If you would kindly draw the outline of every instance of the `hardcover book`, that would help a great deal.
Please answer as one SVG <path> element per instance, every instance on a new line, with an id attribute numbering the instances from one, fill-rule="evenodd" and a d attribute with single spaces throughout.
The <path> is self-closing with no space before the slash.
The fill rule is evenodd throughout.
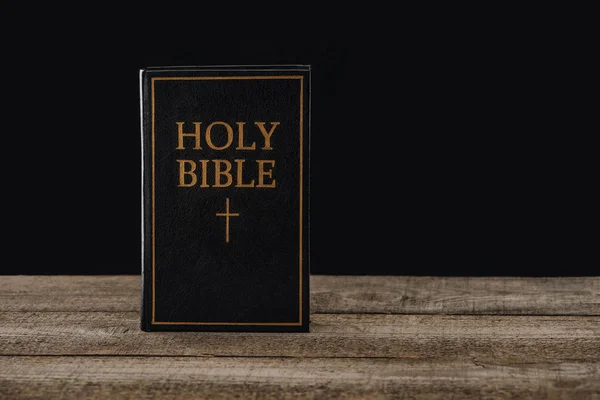
<path id="1" fill-rule="evenodd" d="M 265 66 L 230 66 L 152 67 L 140 70 L 142 169 L 142 290 L 141 329 L 147 331 L 246 331 L 305 332 L 309 330 L 309 258 L 310 218 L 309 214 L 310 144 L 310 65 L 269 65 Z"/>

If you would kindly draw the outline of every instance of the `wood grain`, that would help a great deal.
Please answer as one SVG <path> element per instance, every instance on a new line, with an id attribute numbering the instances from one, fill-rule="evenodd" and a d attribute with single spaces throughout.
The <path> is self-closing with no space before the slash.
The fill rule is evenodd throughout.
<path id="1" fill-rule="evenodd" d="M 2 312 L 0 330 L 0 355 L 105 355 L 221 356 L 320 357 L 362 357 L 413 358 L 443 360 L 478 358 L 481 362 L 496 362 L 503 359 L 525 359 L 529 362 L 543 362 L 576 360 L 589 362 L 600 361 L 600 317 L 492 316 L 457 316 L 357 314 L 327 314 L 313 315 L 311 319 L 311 332 L 307 334 L 254 333 L 168 332 L 147 333 L 139 330 L 139 317 L 137 313 L 80 313 L 74 312 L 30 313 Z"/>
<path id="2" fill-rule="evenodd" d="M 396 313 L 419 314 L 450 314 L 535 315 L 600 315 L 600 277 L 537 278 L 517 277 L 426 277 L 404 276 L 399 277 L 365 276 L 328 276 L 314 276 L 311 304 L 315 312 L 336 313 Z"/>
<path id="3" fill-rule="evenodd" d="M 600 399 L 600 277 L 564 278 L 461 278 L 439 277 L 311 276 L 311 331 L 307 333 L 147 332 L 139 330 L 140 276 L 0 276 L 0 399 L 223 399 L 227 398 L 270 399 L 399 399 Z"/>
<path id="4" fill-rule="evenodd" d="M 502 315 L 600 315 L 600 277 L 530 278 L 508 277 L 426 277 L 404 276 L 340 276 L 312 275 L 311 280 L 311 313 L 379 313 L 402 314 L 446 314 L 469 315 L 479 314 Z M 3 276 L 0 280 L 0 311 L 139 311 L 141 294 L 140 277 L 136 276 Z"/>
<path id="5" fill-rule="evenodd" d="M 600 384 L 598 365 L 589 363 L 532 363 L 492 364 L 482 365 L 476 362 L 464 361 L 424 362 L 416 360 L 361 359 L 309 359 L 259 358 L 113 357 L 59 357 L 0 357 L 0 397 L 8 399 L 30 399 L 49 398 L 72 399 L 143 399 L 306 398 L 382 399 L 393 398 L 436 399 L 460 398 L 511 399 L 598 399 Z"/>

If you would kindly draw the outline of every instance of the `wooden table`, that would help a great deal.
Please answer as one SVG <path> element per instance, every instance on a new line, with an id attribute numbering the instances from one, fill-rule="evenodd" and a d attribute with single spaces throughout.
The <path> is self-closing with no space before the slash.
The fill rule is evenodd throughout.
<path id="1" fill-rule="evenodd" d="M 311 276 L 311 333 L 147 333 L 139 330 L 140 276 L 0 276 L 0 399 L 112 399 L 325 398 L 378 399 L 393 398 L 436 399 L 465 398 L 600 399 L 600 277 L 536 278 L 324 276 Z"/>

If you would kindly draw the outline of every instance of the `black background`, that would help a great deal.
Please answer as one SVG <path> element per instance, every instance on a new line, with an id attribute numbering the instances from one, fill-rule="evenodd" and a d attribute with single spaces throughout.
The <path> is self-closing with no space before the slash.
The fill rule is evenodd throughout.
<path id="1" fill-rule="evenodd" d="M 30 38 L 5 44 L 4 88 L 5 168 L 5 234 L 9 237 L 3 274 L 135 274 L 141 271 L 141 175 L 138 70 L 144 66 L 290 63 L 312 65 L 311 271 L 315 274 L 517 275 L 529 276 L 598 275 L 597 229 L 592 217 L 599 204 L 592 196 L 597 185 L 596 152 L 589 140 L 598 133 L 579 125 L 581 118 L 566 113 L 576 97 L 571 90 L 577 83 L 578 51 L 548 34 L 524 30 L 518 34 L 501 23 L 485 30 L 486 22 L 469 29 L 455 24 L 415 26 L 384 32 L 349 30 L 292 37 L 281 30 L 264 34 L 261 38 L 233 32 L 208 34 L 210 29 L 170 33 L 131 26 L 125 20 L 96 22 L 79 20 L 61 28 L 60 21 Z M 580 108 L 580 116 L 592 111 Z"/>

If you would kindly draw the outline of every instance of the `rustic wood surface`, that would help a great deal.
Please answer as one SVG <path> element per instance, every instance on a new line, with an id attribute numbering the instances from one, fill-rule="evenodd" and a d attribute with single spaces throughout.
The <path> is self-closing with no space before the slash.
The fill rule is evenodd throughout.
<path id="1" fill-rule="evenodd" d="M 543 315 L 600 315 L 600 277 L 529 278 L 495 277 L 439 277 L 417 276 L 400 277 L 376 276 L 340 276 L 312 275 L 311 280 L 311 309 L 313 313 L 343 313 L 442 314 Z M 0 311 L 133 311 L 138 312 L 140 307 L 141 285 L 139 276 L 3 276 L 0 280 Z"/>
<path id="2" fill-rule="evenodd" d="M 600 277 L 536 278 L 325 276 L 311 276 L 311 333 L 291 333 L 142 332 L 139 328 L 140 276 L 0 276 L 0 399 L 116 399 L 311 398 L 387 399 L 392 398 L 436 399 L 475 398 L 482 399 L 600 399 Z"/>

